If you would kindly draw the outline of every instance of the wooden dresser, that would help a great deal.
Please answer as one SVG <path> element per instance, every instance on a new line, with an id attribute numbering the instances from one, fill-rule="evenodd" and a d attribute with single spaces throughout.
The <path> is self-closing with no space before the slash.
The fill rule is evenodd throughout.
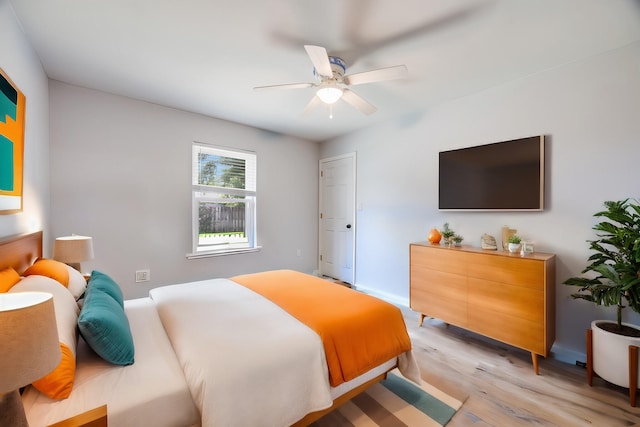
<path id="1" fill-rule="evenodd" d="M 494 251 L 464 246 L 449 248 L 424 242 L 410 243 L 410 307 L 421 314 L 420 324 L 428 316 L 531 352 L 534 371 L 538 374 L 538 355 L 547 356 L 555 339 L 555 254 L 535 253 L 523 256 L 503 251 Z"/>

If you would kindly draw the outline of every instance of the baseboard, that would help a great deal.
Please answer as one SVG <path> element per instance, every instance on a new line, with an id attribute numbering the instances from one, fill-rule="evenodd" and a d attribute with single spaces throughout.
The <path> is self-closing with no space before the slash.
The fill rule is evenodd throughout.
<path id="1" fill-rule="evenodd" d="M 578 362 L 581 363 L 586 363 L 586 355 L 587 354 L 566 348 L 561 345 L 554 344 L 551 350 L 550 357 L 551 357 L 559 361 L 574 365 Z"/>
<path id="2" fill-rule="evenodd" d="M 380 290 L 370 288 L 364 285 L 358 284 L 351 286 L 357 290 L 364 293 L 377 297 L 390 303 L 396 305 L 398 305 L 409 308 L 410 304 L 408 298 L 399 297 L 399 296 L 394 294 L 378 291 Z"/>

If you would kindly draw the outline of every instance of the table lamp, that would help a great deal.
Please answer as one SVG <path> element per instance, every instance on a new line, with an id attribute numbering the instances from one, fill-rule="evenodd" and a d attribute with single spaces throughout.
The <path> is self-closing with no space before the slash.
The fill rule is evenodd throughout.
<path id="1" fill-rule="evenodd" d="M 59 237 L 55 239 L 53 250 L 53 259 L 67 264 L 81 272 L 80 262 L 93 259 L 94 255 L 93 251 L 92 238 L 87 236 L 71 235 L 72 236 Z"/>
<path id="2" fill-rule="evenodd" d="M 18 292 L 14 293 L 0 293 L 0 426 L 28 426 L 20 395 L 19 389 L 43 377 L 55 369 L 61 360 L 61 356 L 52 295 L 44 292 Z"/>

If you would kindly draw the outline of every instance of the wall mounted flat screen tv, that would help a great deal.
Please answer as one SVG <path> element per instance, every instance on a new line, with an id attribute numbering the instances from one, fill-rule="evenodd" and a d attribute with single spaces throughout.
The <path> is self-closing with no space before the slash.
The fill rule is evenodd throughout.
<path id="1" fill-rule="evenodd" d="M 540 211 L 544 210 L 545 140 L 543 135 L 447 151 L 439 152 L 439 209 L 459 211 Z"/>

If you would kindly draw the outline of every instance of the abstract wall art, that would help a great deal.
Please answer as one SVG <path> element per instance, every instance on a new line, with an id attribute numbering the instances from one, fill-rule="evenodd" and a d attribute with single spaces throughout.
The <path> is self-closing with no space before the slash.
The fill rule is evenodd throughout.
<path id="1" fill-rule="evenodd" d="M 4 71 L 0 68 L 0 214 L 10 214 L 22 211 L 24 149 L 25 103 L 25 97 Z"/>

